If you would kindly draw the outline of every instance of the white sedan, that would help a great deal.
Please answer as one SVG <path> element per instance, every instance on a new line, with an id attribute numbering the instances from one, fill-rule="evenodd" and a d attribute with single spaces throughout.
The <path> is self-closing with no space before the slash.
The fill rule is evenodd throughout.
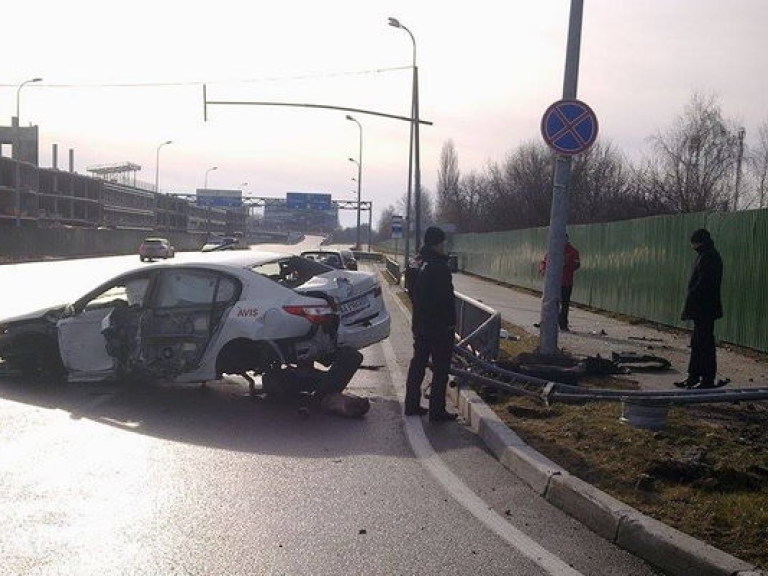
<path id="1" fill-rule="evenodd" d="M 388 337 L 391 319 L 384 305 L 381 285 L 373 273 L 340 270 L 293 255 L 250 251 L 202 254 L 199 261 L 158 265 L 121 274 L 84 295 L 75 302 L 0 322 L 0 354 L 6 368 L 18 370 L 25 376 L 37 378 L 64 376 L 70 381 L 96 381 L 135 377 L 143 379 L 189 382 L 216 380 L 223 374 L 263 373 L 270 369 L 307 360 L 332 361 L 338 348 L 346 345 L 360 350 Z"/>

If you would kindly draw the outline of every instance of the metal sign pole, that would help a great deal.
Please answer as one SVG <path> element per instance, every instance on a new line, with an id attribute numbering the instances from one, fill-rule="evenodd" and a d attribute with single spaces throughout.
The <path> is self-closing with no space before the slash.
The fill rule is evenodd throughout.
<path id="1" fill-rule="evenodd" d="M 550 224 L 548 238 L 547 264 L 542 301 L 540 328 L 540 343 L 539 352 L 543 354 L 558 354 L 558 319 L 566 237 L 566 230 L 568 211 L 568 196 L 567 189 L 570 179 L 571 161 L 569 156 L 558 155 L 555 169 Z M 582 18 L 583 12 L 583 0 L 571 0 L 571 6 L 563 90 L 563 99 L 576 99 L 577 91 Z"/>

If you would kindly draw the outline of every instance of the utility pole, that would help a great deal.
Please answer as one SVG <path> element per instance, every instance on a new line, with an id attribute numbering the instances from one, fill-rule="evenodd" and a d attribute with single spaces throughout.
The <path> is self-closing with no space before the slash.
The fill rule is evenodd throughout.
<path id="1" fill-rule="evenodd" d="M 540 327 L 540 354 L 558 354 L 558 320 L 565 247 L 568 210 L 568 188 L 571 171 L 571 158 L 565 155 L 557 155 L 556 163 L 548 240 L 547 264 L 543 294 Z M 576 99 L 577 91 L 583 5 L 583 0 L 571 0 L 571 4 L 562 99 Z"/>
<path id="2" fill-rule="evenodd" d="M 738 205 L 740 188 L 743 156 L 744 150 L 745 129 L 742 126 L 737 133 L 738 141 L 737 163 L 736 170 L 736 176 L 734 193 L 733 208 L 734 213 L 738 210 Z"/>

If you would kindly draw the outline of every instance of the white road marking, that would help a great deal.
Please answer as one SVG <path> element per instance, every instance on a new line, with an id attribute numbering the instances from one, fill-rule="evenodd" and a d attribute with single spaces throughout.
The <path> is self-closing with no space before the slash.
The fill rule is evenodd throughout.
<path id="1" fill-rule="evenodd" d="M 494 511 L 457 476 L 451 471 L 434 450 L 425 434 L 421 418 L 414 416 L 404 417 L 406 434 L 413 451 L 421 463 L 454 499 L 488 528 L 545 571 L 555 576 L 580 576 L 580 573 L 506 521 L 503 517 Z M 401 407 L 404 405 L 405 379 L 403 372 L 398 364 L 394 350 L 390 341 L 387 339 L 381 342 L 389 370 L 390 377 Z M 409 316 L 408 311 L 396 296 L 392 298 L 405 315 Z"/>

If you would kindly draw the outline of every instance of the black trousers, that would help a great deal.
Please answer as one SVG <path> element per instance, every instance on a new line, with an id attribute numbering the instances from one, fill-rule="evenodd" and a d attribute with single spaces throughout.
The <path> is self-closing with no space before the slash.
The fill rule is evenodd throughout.
<path id="1" fill-rule="evenodd" d="M 568 316 L 571 297 L 573 286 L 561 286 L 561 294 L 559 318 L 559 327 L 562 329 L 568 329 L 569 323 Z"/>
<path id="2" fill-rule="evenodd" d="M 432 370 L 432 377 L 429 402 L 429 411 L 432 416 L 445 412 L 445 397 L 454 343 L 454 334 L 452 329 L 437 333 L 426 333 L 414 334 L 414 353 L 409 367 L 406 385 L 405 411 L 415 411 L 420 405 L 421 385 L 425 376 L 426 368 L 431 358 Z"/>
<path id="3" fill-rule="evenodd" d="M 271 395 L 286 400 L 297 399 L 304 395 L 312 395 L 318 399 L 332 393 L 340 393 L 346 388 L 358 370 L 363 360 L 363 355 L 358 350 L 348 347 L 343 347 L 338 350 L 337 354 L 328 370 L 316 369 L 314 365 L 298 367 L 288 367 L 266 373 L 262 378 L 264 389 Z"/>
<path id="4" fill-rule="evenodd" d="M 714 335 L 714 319 L 704 318 L 706 319 L 694 319 L 694 326 L 691 338 L 691 352 L 688 370 L 689 377 L 693 382 L 701 378 L 704 384 L 713 384 L 717 373 L 716 351 L 716 347 Z"/>

